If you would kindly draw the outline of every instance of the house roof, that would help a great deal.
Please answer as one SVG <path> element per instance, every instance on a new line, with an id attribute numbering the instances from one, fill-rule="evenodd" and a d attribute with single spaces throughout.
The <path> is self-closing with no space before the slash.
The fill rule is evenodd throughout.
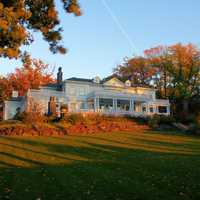
<path id="1" fill-rule="evenodd" d="M 71 77 L 73 78 L 68 78 L 67 80 L 72 81 L 76 81 L 87 82 L 91 82 L 89 83 L 93 82 L 93 79 L 89 79 L 81 78 Z"/>
<path id="2" fill-rule="evenodd" d="M 105 78 L 100 81 L 100 84 L 103 84 L 109 81 L 114 78 L 115 78 L 122 82 L 123 83 L 125 83 L 125 80 L 121 77 L 116 74 L 112 74 L 114 75 L 111 75 Z M 67 80 L 71 81 L 84 82 L 89 83 L 93 83 L 93 79 L 80 78 L 74 77 L 72 77 L 65 80 L 69 81 Z M 132 87 L 136 87 L 148 89 L 153 89 L 153 87 L 141 85 L 132 85 Z"/>
<path id="3" fill-rule="evenodd" d="M 72 77 L 65 80 L 75 81 L 88 82 L 92 83 L 90 82 L 93 82 L 93 79 L 80 78 L 74 77 Z M 116 75 L 112 75 L 110 76 L 109 76 L 101 80 L 100 83 L 102 84 L 112 79 L 112 78 L 116 78 L 123 82 L 125 82 L 121 79 L 122 78 Z"/>
<path id="4" fill-rule="evenodd" d="M 122 78 L 115 74 L 114 74 L 112 75 L 111 75 L 105 78 L 100 82 L 103 83 L 104 83 L 114 78 L 116 78 L 123 82 L 125 81 L 122 79 Z"/>

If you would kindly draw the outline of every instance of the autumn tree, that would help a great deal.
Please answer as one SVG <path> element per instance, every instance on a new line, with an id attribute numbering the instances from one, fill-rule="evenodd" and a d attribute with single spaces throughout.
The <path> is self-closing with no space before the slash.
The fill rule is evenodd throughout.
<path id="1" fill-rule="evenodd" d="M 200 99 L 200 50 L 195 45 L 189 44 L 185 45 L 179 44 L 168 46 L 160 46 L 149 49 L 144 51 L 144 56 L 140 57 L 138 62 L 138 57 L 136 57 L 129 59 L 122 65 L 118 67 L 115 71 L 116 72 L 123 77 L 132 77 L 133 82 L 137 84 L 148 85 L 154 86 L 158 89 L 159 93 L 159 97 L 164 98 L 169 98 L 172 104 L 176 104 L 177 107 L 183 106 L 179 109 L 188 113 L 188 108 L 189 102 L 191 102 L 195 99 Z"/>
<path id="2" fill-rule="evenodd" d="M 0 78 L 0 103 L 1 103 L 5 100 L 10 98 L 11 95 L 13 90 L 15 90 L 19 91 L 19 95 L 24 95 L 27 91 L 29 89 L 38 89 L 39 87 L 40 86 L 55 82 L 54 78 L 53 77 L 53 68 L 51 71 L 49 66 L 41 61 L 42 60 L 33 59 L 28 56 L 27 56 L 23 59 L 24 65 L 20 68 L 16 68 L 16 70 L 12 73 L 8 74 L 7 76 L 1 77 Z"/>
<path id="3" fill-rule="evenodd" d="M 29 89 L 38 89 L 39 87 L 40 86 L 55 82 L 54 78 L 53 77 L 53 70 L 54 69 L 50 70 L 49 65 L 42 62 L 41 60 L 33 59 L 28 56 L 23 60 L 24 63 L 22 67 L 21 68 L 17 68 L 16 67 L 15 72 L 8 74 L 7 78 L 9 83 L 11 84 L 13 89 L 18 91 L 20 95 L 24 95 L 27 91 Z"/>
<path id="4" fill-rule="evenodd" d="M 13 88 L 11 82 L 5 77 L 0 77 L 0 104 L 5 100 L 9 98 L 11 96 Z"/>
<path id="5" fill-rule="evenodd" d="M 153 68 L 156 72 L 155 76 L 154 76 L 152 81 L 157 89 L 157 93 L 160 98 L 168 98 L 168 92 L 167 88 L 168 84 L 170 78 L 168 73 L 168 69 L 171 64 L 171 63 L 168 57 L 168 47 L 164 46 L 159 46 L 155 47 L 145 50 L 144 53 L 145 58 L 148 60 L 148 64 L 149 68 Z"/>
<path id="6" fill-rule="evenodd" d="M 177 45 L 170 46 L 169 49 L 169 56 L 172 64 L 169 68 L 168 70 L 170 74 L 171 78 L 171 82 L 169 86 L 171 86 L 171 97 L 180 99 L 183 103 L 183 108 L 187 113 L 188 107 L 188 105 L 189 101 L 198 96 L 200 99 L 200 50 L 195 46 L 191 44 L 186 45 L 176 44 Z"/>
<path id="7" fill-rule="evenodd" d="M 43 37 L 49 44 L 50 50 L 54 53 L 60 52 L 65 54 L 66 50 L 60 43 L 62 39 L 60 23 L 57 10 L 55 4 L 55 0 L 0 0 L 0 56 L 3 57 L 13 58 L 17 58 L 23 54 L 19 48 L 23 45 L 30 45 L 33 40 L 33 31 L 38 31 L 42 33 Z M 77 16 L 81 15 L 81 13 L 77 0 L 61 0 L 64 10 L 68 13 L 73 13 Z"/>
<path id="8" fill-rule="evenodd" d="M 183 106 L 183 110 L 187 112 L 188 108 L 188 102 L 195 97 L 199 96 L 200 82 L 199 84 L 200 78 L 200 50 L 195 46 L 191 44 L 184 45 L 180 44 L 176 44 L 171 46 L 165 47 L 158 47 L 150 49 L 145 51 L 145 55 L 150 59 L 150 63 L 156 67 L 158 67 L 160 72 L 160 82 L 163 82 L 164 90 L 164 96 L 168 97 L 172 100 L 182 102 Z"/>
<path id="9" fill-rule="evenodd" d="M 147 59 L 143 57 L 135 57 L 130 59 L 127 58 L 125 59 L 123 64 L 114 69 L 114 73 L 126 80 L 129 79 L 132 83 L 132 85 L 143 86 L 150 86 L 151 84 L 152 77 L 156 75 L 156 68 L 151 67 L 148 62 L 148 59 Z"/>

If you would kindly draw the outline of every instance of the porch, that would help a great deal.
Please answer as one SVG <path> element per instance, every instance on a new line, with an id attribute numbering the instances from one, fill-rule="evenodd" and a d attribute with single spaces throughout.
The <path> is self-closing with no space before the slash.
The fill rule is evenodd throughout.
<path id="1" fill-rule="evenodd" d="M 153 100 L 153 101 L 147 98 L 135 95 L 133 96 L 128 95 L 124 94 L 119 94 L 122 96 L 110 94 L 105 96 L 105 94 L 99 94 L 99 93 L 89 97 L 87 100 L 87 111 L 102 113 L 106 114 L 121 115 L 143 116 L 151 115 L 156 114 L 170 115 L 170 105 L 168 100 Z"/>

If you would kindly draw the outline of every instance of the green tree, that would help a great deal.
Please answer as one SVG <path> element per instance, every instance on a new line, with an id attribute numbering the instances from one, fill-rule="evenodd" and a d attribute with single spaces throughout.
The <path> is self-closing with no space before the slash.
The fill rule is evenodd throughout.
<path id="1" fill-rule="evenodd" d="M 13 58 L 17 58 L 22 55 L 20 48 L 23 45 L 30 45 L 33 40 L 33 31 L 38 31 L 42 33 L 43 37 L 49 44 L 50 50 L 54 53 L 60 52 L 61 53 L 66 53 L 66 49 L 59 43 L 62 39 L 60 23 L 57 10 L 55 4 L 55 0 L 0 0 L 0 56 L 3 57 Z M 77 16 L 81 15 L 80 7 L 79 6 L 77 0 L 62 0 L 64 10 L 68 13 L 73 13 Z"/>

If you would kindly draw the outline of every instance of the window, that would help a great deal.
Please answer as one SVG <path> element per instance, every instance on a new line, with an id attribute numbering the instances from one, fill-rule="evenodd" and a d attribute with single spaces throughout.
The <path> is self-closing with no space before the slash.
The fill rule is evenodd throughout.
<path id="1" fill-rule="evenodd" d="M 144 112 L 146 112 L 146 107 L 144 105 L 142 108 L 143 113 Z"/>
<path id="2" fill-rule="evenodd" d="M 70 89 L 69 87 L 69 94 L 71 95 L 75 95 L 76 93 L 76 88 L 75 87 L 71 87 Z"/>
<path id="3" fill-rule="evenodd" d="M 77 111 L 76 110 L 77 104 L 75 103 L 71 103 L 70 106 L 70 110 L 73 112 Z"/>
<path id="4" fill-rule="evenodd" d="M 85 95 L 85 88 L 84 87 L 80 87 L 78 93 L 79 91 L 79 95 Z"/>
<path id="5" fill-rule="evenodd" d="M 153 113 L 154 111 L 153 107 L 150 107 L 150 112 Z"/>
<path id="6" fill-rule="evenodd" d="M 101 98 L 100 97 L 99 102 L 100 109 L 112 109 L 113 107 L 113 100 L 111 99 Z"/>
<path id="7" fill-rule="evenodd" d="M 167 113 L 167 106 L 158 106 L 158 112 L 161 113 Z"/>
<path id="8" fill-rule="evenodd" d="M 128 100 L 117 100 L 117 108 L 121 110 L 128 111 L 129 111 L 130 107 L 130 101 Z"/>
<path id="9" fill-rule="evenodd" d="M 82 102 L 80 105 L 80 109 L 86 109 L 86 103 Z"/>

